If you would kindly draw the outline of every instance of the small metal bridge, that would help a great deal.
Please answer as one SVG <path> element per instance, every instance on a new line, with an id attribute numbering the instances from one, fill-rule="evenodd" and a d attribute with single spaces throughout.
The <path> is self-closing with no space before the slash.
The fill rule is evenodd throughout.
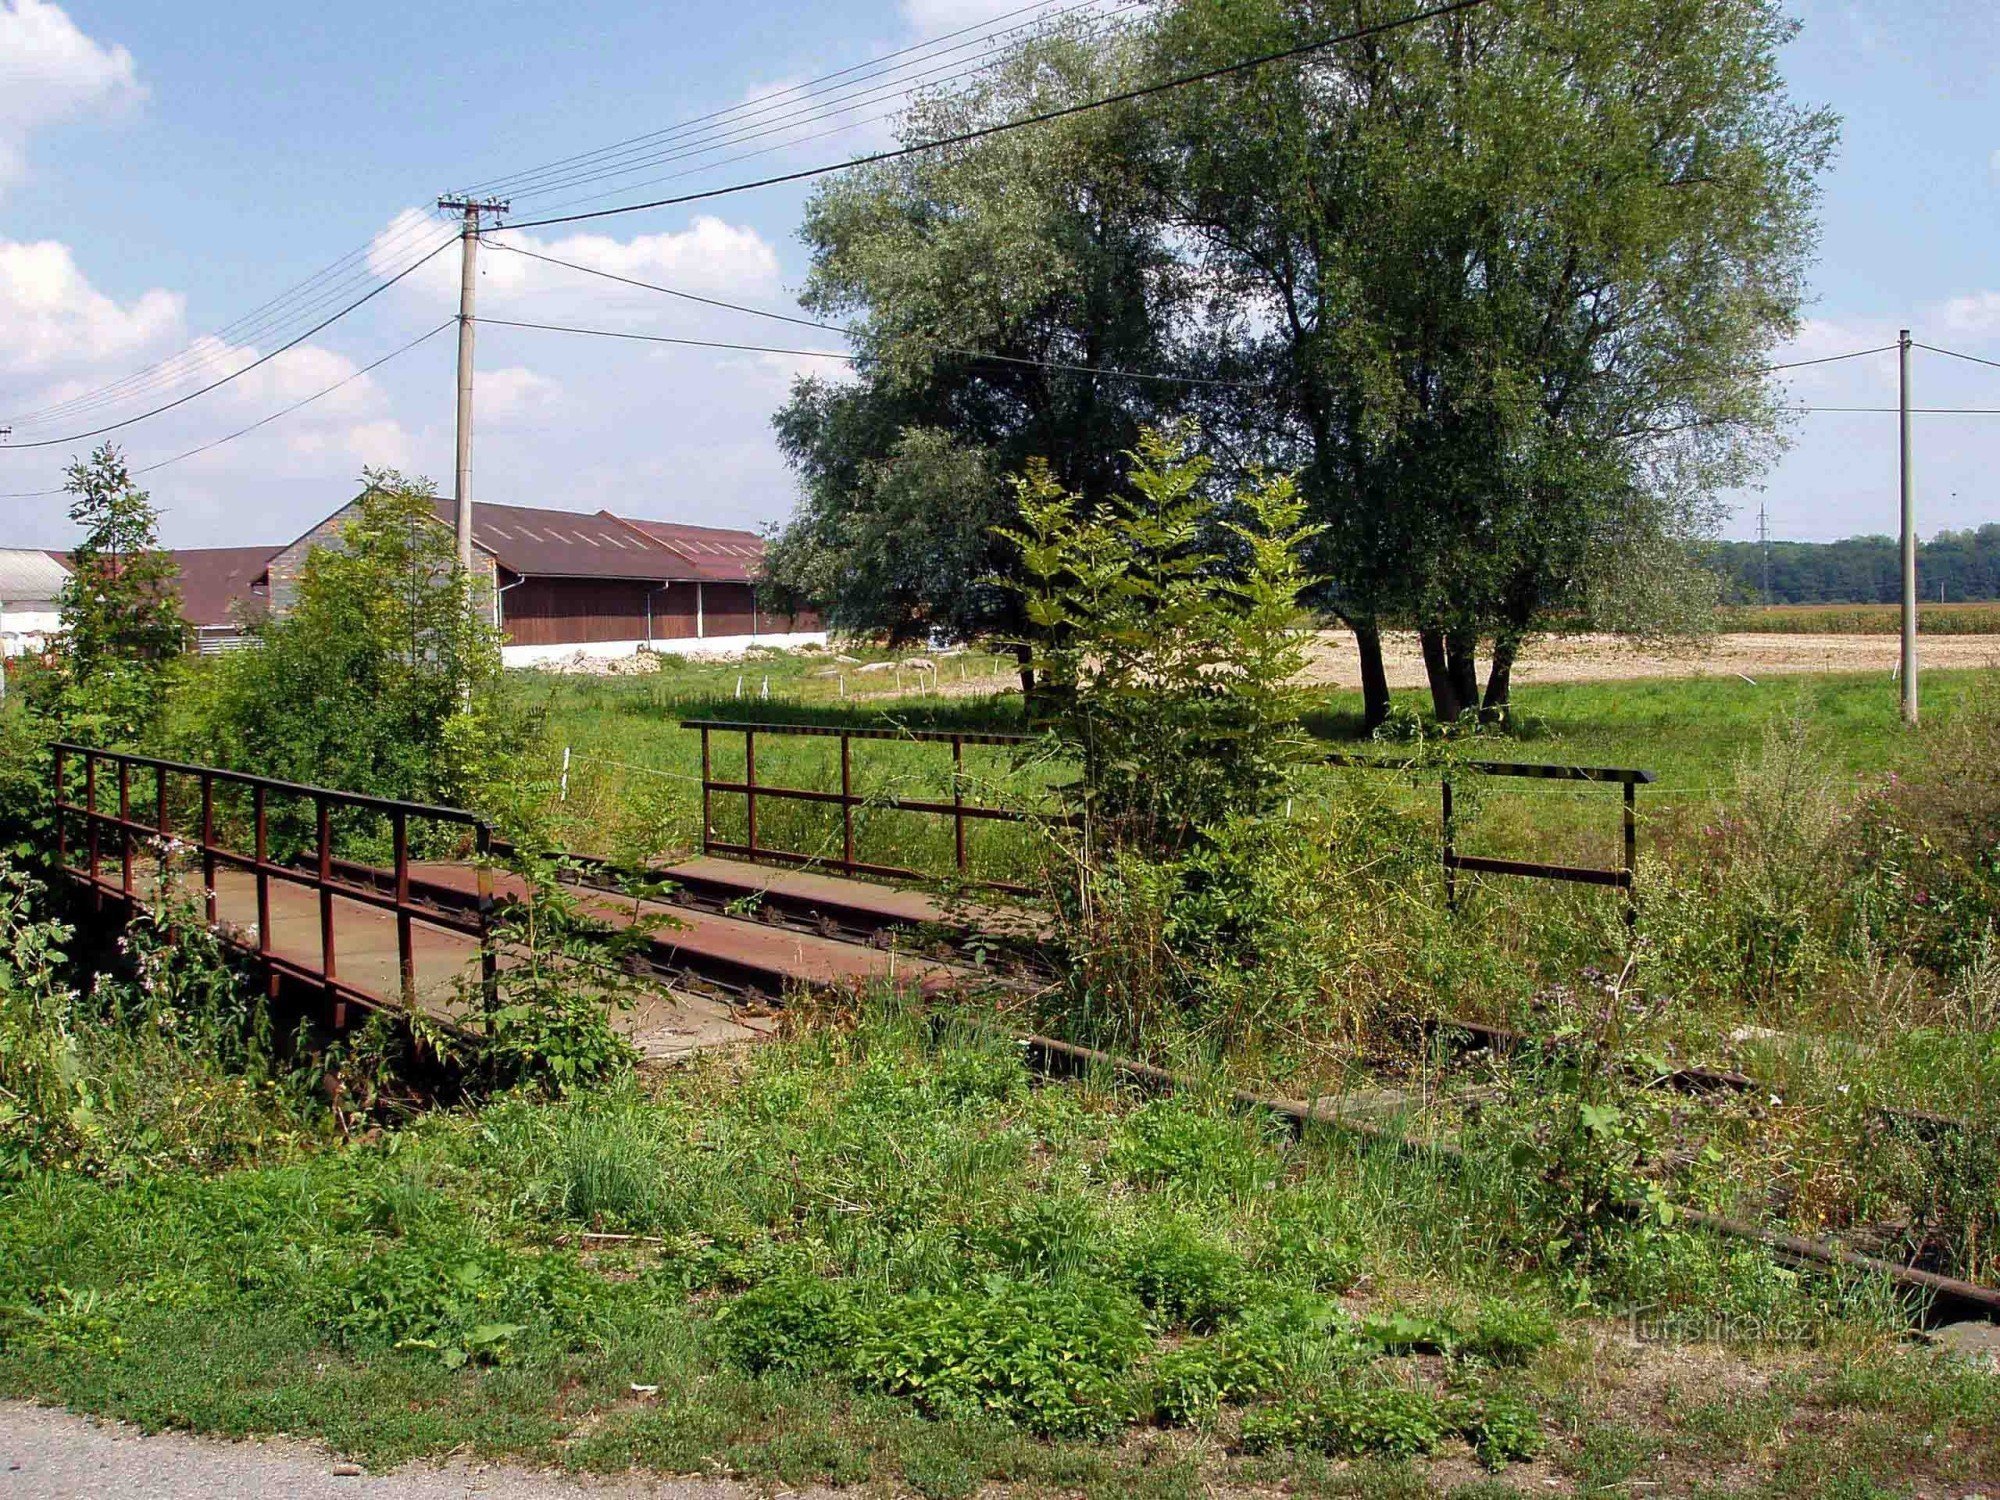
<path id="1" fill-rule="evenodd" d="M 628 872 L 576 855 L 574 895 L 588 914 L 615 926 L 658 917 L 642 958 L 660 982 L 658 1006 L 642 1005 L 620 1021 L 646 1051 L 661 1054 L 756 1033 L 758 1016 L 794 989 L 891 985 L 934 993 L 972 984 L 1019 983 L 987 962 L 992 953 L 1032 952 L 1049 938 L 1048 918 L 1015 900 L 1025 885 L 975 874 L 967 842 L 972 825 L 1067 821 L 1070 814 L 973 801 L 965 765 L 967 746 L 1025 747 L 1032 736 L 692 719 L 681 726 L 701 736 L 701 855 Z M 516 960 L 496 919 L 529 893 L 490 824 L 475 813 L 63 742 L 53 748 L 58 866 L 103 906 L 175 909 L 178 919 L 200 919 L 266 975 L 274 999 L 284 987 L 319 998 L 337 1028 L 355 1007 L 422 1014 L 445 1025 L 476 1030 L 506 965 Z M 1484 761 L 1441 766 L 1332 754 L 1330 765 L 1439 776 L 1445 898 L 1456 905 L 1460 873 L 1510 875 L 1618 888 L 1634 918 L 1636 790 L 1653 779 L 1646 771 Z M 1457 846 L 1453 776 L 1560 778 L 1621 788 L 1624 862 L 1615 868 L 1588 868 L 1462 854 Z M 916 869 L 861 857 L 856 818 L 864 809 L 950 822 L 953 895 L 881 883 L 932 879 Z M 874 740 L 950 748 L 949 789 L 942 797 L 857 792 L 854 746 Z M 759 780 L 757 742 L 785 736 L 837 741 L 839 790 Z M 758 811 L 777 802 L 838 808 L 838 853 L 775 842 Z M 714 740 L 741 736 L 741 778 L 716 774 Z M 740 836 L 719 832 L 717 801 L 741 798 Z M 626 875 L 639 875 L 660 897 L 625 895 Z"/>

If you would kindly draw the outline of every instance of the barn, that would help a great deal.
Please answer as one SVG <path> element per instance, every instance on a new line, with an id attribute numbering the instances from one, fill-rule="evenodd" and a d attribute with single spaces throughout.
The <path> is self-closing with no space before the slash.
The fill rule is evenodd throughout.
<path id="1" fill-rule="evenodd" d="M 491 592 L 507 666 L 553 662 L 580 654 L 608 659 L 644 651 L 728 653 L 754 646 L 793 647 L 825 643 L 824 627 L 817 614 L 775 615 L 759 606 L 756 585 L 763 563 L 764 542 L 754 532 L 541 508 L 480 504 L 474 508 L 474 570 Z M 350 503 L 268 558 L 255 586 L 282 613 L 311 548 L 336 544 L 353 511 Z M 452 525 L 452 502 L 438 501 L 439 524 Z"/>
<path id="2" fill-rule="evenodd" d="M 56 602 L 69 577 L 69 570 L 52 554 L 35 549 L 0 549 L 0 657 L 37 654 L 61 628 Z"/>

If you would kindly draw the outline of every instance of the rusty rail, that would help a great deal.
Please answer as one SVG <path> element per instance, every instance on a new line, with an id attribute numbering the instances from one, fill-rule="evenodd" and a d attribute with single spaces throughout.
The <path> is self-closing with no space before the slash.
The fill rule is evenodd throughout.
<path id="1" fill-rule="evenodd" d="M 1628 927 L 1636 925 L 1636 788 L 1656 780 L 1652 772 L 1638 769 L 1495 761 L 1466 761 L 1444 766 L 1427 766 L 1408 760 L 1395 760 L 1331 752 L 1323 758 L 1326 764 L 1350 768 L 1411 773 L 1434 769 L 1440 772 L 1442 862 L 1448 908 L 1458 909 L 1458 872 L 1487 873 L 1618 888 L 1625 892 L 1625 916 Z M 1561 780 L 1622 786 L 1623 863 L 1617 867 L 1584 867 L 1465 854 L 1458 852 L 1453 777 L 1455 771 L 1485 776 Z"/>
<path id="2" fill-rule="evenodd" d="M 492 834 L 486 821 L 463 810 L 300 784 L 234 771 L 61 742 L 52 747 L 58 866 L 98 897 L 139 905 L 134 859 L 141 840 L 186 841 L 199 853 L 204 913 L 220 937 L 272 973 L 321 990 L 333 1008 L 334 1025 L 344 1025 L 349 1002 L 373 1009 L 415 1005 L 416 990 L 415 932 L 421 926 L 475 938 L 478 947 L 482 993 L 490 1002 L 496 973 L 491 872 Z M 463 826 L 473 833 L 478 898 L 469 913 L 411 899 L 409 830 L 412 821 Z M 394 914 L 400 994 L 381 995 L 340 976 L 335 900 Z M 334 851 L 334 813 L 348 808 L 387 816 L 392 832 L 393 859 L 388 891 Z M 317 897 L 319 947 L 317 967 L 274 952 L 271 932 L 272 881 L 303 888 Z M 270 816 L 273 800 L 309 803 L 314 814 L 311 864 L 287 864 L 271 858 Z M 218 872 L 227 866 L 254 876 L 256 927 L 254 940 L 218 921 Z M 216 787 L 240 787 L 249 791 L 253 840 L 250 851 L 229 846 L 217 833 Z M 170 813 L 175 782 L 198 787 L 199 819 L 193 828 L 175 828 Z M 134 771 L 153 777 L 154 808 L 151 822 L 132 817 L 131 787 Z M 109 768 L 117 784 L 117 812 L 100 807 L 101 766 Z M 69 800 L 70 769 L 76 761 L 83 765 L 83 801 Z M 72 860 L 71 823 L 83 827 L 81 859 Z M 105 870 L 106 835 L 115 840 L 115 873 Z"/>
<path id="3" fill-rule="evenodd" d="M 1033 822 L 1060 819 L 1061 814 L 1042 814 L 966 802 L 963 762 L 965 745 L 1003 746 L 1033 743 L 1035 736 L 995 732 L 908 730 L 711 720 L 682 720 L 680 728 L 699 731 L 701 744 L 702 853 L 829 868 L 853 875 L 922 880 L 933 877 L 911 868 L 859 860 L 855 853 L 855 808 L 875 808 L 951 818 L 953 824 L 955 869 L 964 883 L 1011 894 L 1029 894 L 1027 886 L 969 876 L 966 829 L 969 821 Z M 950 744 L 953 759 L 950 801 L 859 795 L 853 789 L 853 744 L 857 740 Z M 840 788 L 838 792 L 774 785 L 756 780 L 756 742 L 759 735 L 831 738 L 839 740 Z M 763 799 L 837 806 L 841 809 L 841 854 L 836 856 L 773 847 L 759 838 L 758 805 Z M 742 734 L 746 768 L 741 782 L 717 779 L 712 766 L 712 734 Z M 713 797 L 718 794 L 743 796 L 746 805 L 745 842 L 739 843 L 716 837 Z"/>

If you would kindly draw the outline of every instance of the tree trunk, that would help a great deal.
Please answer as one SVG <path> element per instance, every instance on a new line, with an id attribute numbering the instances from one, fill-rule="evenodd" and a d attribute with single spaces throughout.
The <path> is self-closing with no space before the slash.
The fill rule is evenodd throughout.
<path id="1" fill-rule="evenodd" d="M 1479 695 L 1476 656 L 1479 636 L 1475 629 L 1463 628 L 1449 631 L 1445 639 L 1447 662 L 1460 715 L 1477 708 L 1480 700 Z"/>
<path id="2" fill-rule="evenodd" d="M 1379 626 L 1373 619 L 1349 622 L 1355 637 L 1359 655 L 1364 701 L 1364 729 L 1371 733 L 1387 720 L 1391 708 Z"/>
<path id="3" fill-rule="evenodd" d="M 1439 628 L 1425 627 L 1420 630 L 1420 644 L 1436 718 L 1441 725 L 1455 723 L 1466 703 L 1459 695 L 1457 682 L 1449 667 L 1445 633 Z"/>
<path id="4" fill-rule="evenodd" d="M 1517 656 L 1521 638 L 1518 634 L 1507 632 L 1496 636 L 1492 661 L 1481 709 L 1482 722 L 1495 723 L 1504 721 L 1510 701 L 1511 671 Z"/>

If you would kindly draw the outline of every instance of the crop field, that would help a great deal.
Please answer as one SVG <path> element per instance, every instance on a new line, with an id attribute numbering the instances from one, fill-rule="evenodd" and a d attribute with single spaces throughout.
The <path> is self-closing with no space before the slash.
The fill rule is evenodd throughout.
<path id="1" fill-rule="evenodd" d="M 1897 635 L 1902 627 L 1899 604 L 1865 605 L 1825 604 L 1748 607 L 1724 611 L 1719 624 L 1725 632 L 1826 635 Z M 1991 602 L 1920 604 L 1918 612 L 1919 636 L 2000 635 L 2000 603 Z"/>

